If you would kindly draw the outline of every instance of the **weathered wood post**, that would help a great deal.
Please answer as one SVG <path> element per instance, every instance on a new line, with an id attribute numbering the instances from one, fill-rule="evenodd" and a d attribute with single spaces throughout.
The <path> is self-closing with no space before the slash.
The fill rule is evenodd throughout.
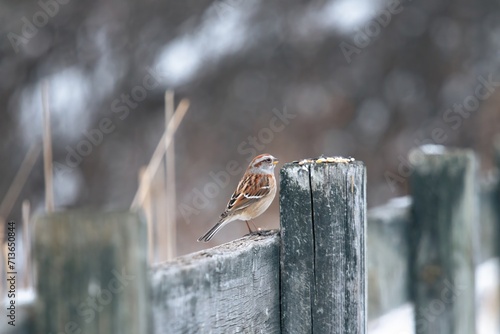
<path id="1" fill-rule="evenodd" d="M 410 178 L 413 199 L 412 222 L 413 271 L 411 288 L 415 303 L 415 317 L 416 333 L 435 333 L 446 334 L 475 333 L 474 264 L 473 237 L 478 225 L 478 218 L 476 214 L 477 201 L 474 180 L 476 173 L 475 159 L 472 150 L 448 149 L 443 147 L 427 145 L 412 151 L 409 159 L 415 170 Z"/>
<path id="2" fill-rule="evenodd" d="M 37 273 L 35 317 L 34 332 L 58 334 L 63 333 L 105 333 L 148 333 L 149 315 L 149 287 L 147 275 L 147 262 L 146 225 L 137 215 L 126 212 L 120 213 L 94 213 L 82 211 L 70 211 L 52 214 L 38 218 L 35 223 L 34 258 Z"/>
<path id="3" fill-rule="evenodd" d="M 366 211 L 365 188 L 365 168 L 363 163 L 348 159 L 319 159 L 318 162 L 294 163 L 286 164 L 281 171 L 280 209 L 281 219 L 281 275 L 282 333 L 366 333 L 366 305 L 365 238 Z"/>

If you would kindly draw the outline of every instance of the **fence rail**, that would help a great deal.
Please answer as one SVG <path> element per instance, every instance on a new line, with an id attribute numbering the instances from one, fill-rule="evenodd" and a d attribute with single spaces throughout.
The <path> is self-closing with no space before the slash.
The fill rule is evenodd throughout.
<path id="1" fill-rule="evenodd" d="M 38 220 L 35 236 L 35 261 L 38 269 L 37 302 L 18 307 L 19 327 L 0 329 L 2 333 L 33 333 L 34 328 L 50 329 L 53 333 L 68 333 L 68 323 L 74 322 L 96 333 L 139 333 L 176 333 L 215 333 L 230 332 L 253 333 L 365 333 L 367 316 L 373 319 L 407 302 L 416 302 L 416 331 L 422 333 L 474 333 L 474 267 L 489 258 L 498 256 L 500 189 L 498 181 L 479 182 L 475 169 L 475 158 L 469 150 L 424 151 L 415 161 L 411 177 L 413 196 L 393 199 L 386 205 L 369 210 L 365 217 L 365 169 L 361 162 L 288 164 L 281 170 L 281 191 L 280 195 L 281 233 L 271 232 L 267 235 L 253 235 L 204 251 L 188 255 L 149 269 L 149 280 L 146 275 L 146 246 L 144 224 L 136 214 L 126 213 L 100 215 L 78 212 L 50 215 Z M 125 263 L 137 277 L 124 289 L 125 295 L 111 293 L 110 303 L 103 292 L 115 276 L 107 274 L 110 269 L 119 268 Z M 443 312 L 427 314 L 417 311 L 441 307 Z M 461 290 L 458 299 L 449 288 L 458 284 Z M 88 298 L 99 301 L 97 306 L 89 304 Z M 95 310 L 82 309 L 82 303 Z M 53 275 L 61 275 L 52 282 Z"/>
<path id="2" fill-rule="evenodd" d="M 279 235 L 275 231 L 266 236 L 253 235 L 204 251 L 178 258 L 172 262 L 155 266 L 152 270 L 152 302 L 155 333 L 278 333 L 280 329 L 279 258 Z"/>

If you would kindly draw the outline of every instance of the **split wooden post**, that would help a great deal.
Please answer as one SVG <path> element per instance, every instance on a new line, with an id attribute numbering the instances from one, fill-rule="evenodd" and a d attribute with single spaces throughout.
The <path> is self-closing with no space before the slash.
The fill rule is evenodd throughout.
<path id="1" fill-rule="evenodd" d="M 280 209 L 281 219 L 281 279 L 282 333 L 366 333 L 367 303 L 365 260 L 366 221 L 365 168 L 363 163 L 349 159 L 336 158 L 334 163 L 306 163 L 302 165 L 296 163 L 286 164 L 281 171 Z"/>
<path id="2" fill-rule="evenodd" d="M 47 215 L 35 221 L 34 260 L 37 271 L 35 321 L 33 332 L 40 333 L 148 333 L 149 315 L 149 282 L 147 268 L 146 224 L 136 215 L 126 212 L 104 213 L 95 213 L 84 211 L 70 211 Z"/>
<path id="3" fill-rule="evenodd" d="M 426 145 L 412 151 L 409 158 L 414 170 L 410 178 L 413 199 L 412 222 L 412 280 L 411 287 L 415 305 L 415 319 L 416 333 L 467 334 L 475 332 L 474 265 L 473 238 L 479 220 L 476 211 L 477 203 L 474 180 L 476 175 L 475 159 L 472 150 L 448 149 L 441 146 Z"/>

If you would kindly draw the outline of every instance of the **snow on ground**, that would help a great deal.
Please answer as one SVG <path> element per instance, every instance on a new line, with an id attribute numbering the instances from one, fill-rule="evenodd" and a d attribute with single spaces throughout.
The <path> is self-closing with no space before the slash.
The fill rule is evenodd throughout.
<path id="1" fill-rule="evenodd" d="M 500 267 L 498 259 L 491 259 L 478 266 L 476 270 L 476 303 L 477 307 L 476 320 L 477 334 L 496 334 L 500 333 L 500 314 L 499 275 Z M 370 321 L 368 325 L 368 334 L 414 334 L 414 323 L 413 306 L 410 302 L 400 307 L 375 320 Z"/>
<path id="2" fill-rule="evenodd" d="M 499 286 L 500 282 L 499 278 L 500 264 L 498 259 L 492 259 L 485 262 L 478 267 L 476 271 L 476 303 L 477 307 L 476 320 L 477 334 L 496 334 L 500 333 L 500 291 Z M 368 322 L 368 334 L 414 334 L 414 325 L 413 306 L 411 303 L 407 303 L 379 318 Z M 16 300 L 21 304 L 28 303 L 32 303 L 35 298 L 35 294 L 33 290 L 20 290 Z M 8 301 L 4 299 L 4 305 L 7 305 Z"/>

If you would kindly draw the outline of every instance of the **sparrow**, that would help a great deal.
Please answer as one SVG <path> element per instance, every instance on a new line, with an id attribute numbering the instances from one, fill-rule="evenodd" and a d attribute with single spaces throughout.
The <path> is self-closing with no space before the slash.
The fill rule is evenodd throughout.
<path id="1" fill-rule="evenodd" d="M 251 162 L 233 194 L 230 199 L 225 210 L 220 216 L 219 222 L 212 227 L 209 231 L 198 239 L 198 242 L 209 242 L 217 232 L 230 222 L 237 220 L 245 221 L 250 233 L 252 232 L 247 222 L 253 219 L 265 212 L 272 202 L 276 194 L 276 180 L 274 174 L 274 169 L 279 161 L 270 154 L 262 154 L 255 157 Z"/>

